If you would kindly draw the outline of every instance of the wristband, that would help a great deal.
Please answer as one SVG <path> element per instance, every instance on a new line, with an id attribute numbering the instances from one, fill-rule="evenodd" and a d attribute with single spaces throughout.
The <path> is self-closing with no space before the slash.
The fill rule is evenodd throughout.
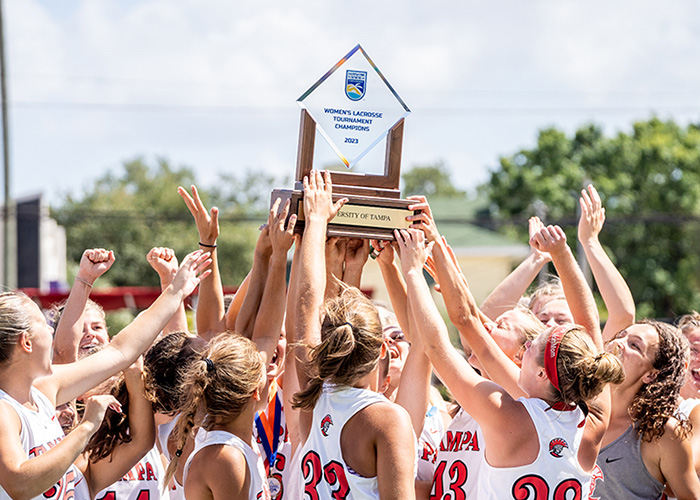
<path id="1" fill-rule="evenodd" d="M 202 246 L 209 248 L 217 248 L 217 245 L 215 244 L 211 245 L 209 244 L 205 244 L 201 242 L 199 242 L 199 245 Z"/>
<path id="2" fill-rule="evenodd" d="M 81 282 L 88 286 L 88 287 L 92 288 L 93 286 L 94 285 L 90 283 L 84 279 L 81 278 L 77 276 L 76 275 L 75 280 L 76 280 Z"/>

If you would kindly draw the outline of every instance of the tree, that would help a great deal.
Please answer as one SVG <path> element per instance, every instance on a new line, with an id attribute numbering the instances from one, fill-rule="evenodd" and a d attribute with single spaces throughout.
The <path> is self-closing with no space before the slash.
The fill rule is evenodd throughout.
<path id="1" fill-rule="evenodd" d="M 181 185 L 187 188 L 196 182 L 193 170 L 186 167 L 173 167 L 165 160 L 161 159 L 151 168 L 140 157 L 124 163 L 122 172 L 108 173 L 76 196 L 68 194 L 52 210 L 52 216 L 66 229 L 69 259 L 78 262 L 85 248 L 102 247 L 115 250 L 117 262 L 101 281 L 118 286 L 158 286 L 158 278 L 145 259 L 146 254 L 153 246 L 166 246 L 174 249 L 180 260 L 188 253 L 199 248 L 197 231 L 190 213 L 177 192 L 177 187 Z M 234 176 L 228 176 L 217 184 L 216 193 L 219 202 L 221 234 L 217 243 L 222 279 L 226 285 L 238 285 L 250 268 L 258 226 L 267 216 L 251 212 L 251 204 L 242 207 L 231 194 L 245 191 L 248 172 L 242 181 Z M 211 207 L 212 198 L 208 190 L 197 186 L 206 206 Z M 258 189 L 266 180 L 259 178 Z"/>
<path id="2" fill-rule="evenodd" d="M 654 118 L 634 124 L 631 133 L 619 133 L 613 137 L 605 137 L 601 129 L 594 125 L 583 126 L 570 138 L 554 127 L 540 131 L 536 147 L 500 159 L 500 167 L 493 171 L 489 182 L 483 188 L 491 203 L 491 215 L 503 230 L 515 230 L 525 237 L 527 216 L 544 212 L 549 223 L 560 222 L 567 226 L 570 242 L 575 238 L 576 212 L 580 190 L 589 180 L 598 188 L 606 208 L 607 220 L 601 239 L 629 284 L 638 306 L 638 316 L 671 317 L 700 307 L 700 259 L 698 255 L 700 240 L 700 127 L 693 125 L 682 127 L 673 122 Z"/>
<path id="3" fill-rule="evenodd" d="M 404 196 L 417 195 L 426 195 L 427 197 L 440 196 L 445 197 L 462 196 L 466 193 L 457 189 L 453 184 L 450 173 L 444 163 L 441 161 L 433 165 L 416 165 L 402 175 L 402 179 L 404 186 L 402 191 Z"/>

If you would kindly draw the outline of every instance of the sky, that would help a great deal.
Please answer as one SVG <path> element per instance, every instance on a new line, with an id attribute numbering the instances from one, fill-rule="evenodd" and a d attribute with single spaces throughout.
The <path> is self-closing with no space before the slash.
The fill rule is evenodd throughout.
<path id="1" fill-rule="evenodd" d="M 78 193 L 107 172 L 118 172 L 122 163 L 139 156 L 154 164 L 157 157 L 194 168 L 200 186 L 213 185 L 220 174 L 262 170 L 280 178 L 294 176 L 300 110 L 296 100 L 350 49 L 360 43 L 411 110 L 405 126 L 402 168 L 444 161 L 458 187 L 469 190 L 486 181 L 501 157 L 534 146 L 538 131 L 554 125 L 569 134 L 592 121 L 610 135 L 631 130 L 632 122 L 656 116 L 685 124 L 700 122 L 700 4 L 697 0 L 631 1 L 606 0 L 378 1 L 357 0 L 348 4 L 330 0 L 241 2 L 226 0 L 3 0 L 10 126 L 11 193 L 15 198 L 42 192 L 51 203 L 68 193 Z M 319 167 L 339 160 L 319 136 L 315 164 Z M 361 161 L 365 169 L 382 163 L 383 152 L 381 145 Z"/>

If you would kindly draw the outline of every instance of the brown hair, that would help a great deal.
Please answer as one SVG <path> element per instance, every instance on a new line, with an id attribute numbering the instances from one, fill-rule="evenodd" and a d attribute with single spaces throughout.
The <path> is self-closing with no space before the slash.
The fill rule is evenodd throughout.
<path id="1" fill-rule="evenodd" d="M 634 423 L 637 434 L 642 440 L 649 442 L 663 435 L 665 425 L 671 417 L 677 416 L 677 408 L 680 396 L 680 391 L 685 381 L 686 369 L 689 357 L 689 345 L 687 340 L 680 330 L 672 325 L 647 319 L 636 323 L 652 326 L 658 334 L 658 346 L 655 358 L 652 365 L 657 372 L 656 377 L 650 382 L 642 385 L 629 408 L 629 413 Z M 679 430 L 682 436 L 687 436 L 691 429 L 690 422 L 683 417 L 679 422 Z"/>
<path id="2" fill-rule="evenodd" d="M 695 311 L 691 311 L 691 313 L 681 316 L 677 321 L 677 325 L 681 330 L 683 334 L 687 336 L 688 332 L 686 331 L 693 328 L 700 328 L 700 313 Z"/>
<path id="3" fill-rule="evenodd" d="M 26 301 L 30 301 L 29 297 L 20 292 L 4 292 L 0 294 L 0 364 L 9 360 L 21 334 L 27 331 L 31 328 L 31 321 Z"/>
<path id="4" fill-rule="evenodd" d="M 585 408 L 588 402 L 600 394 L 607 383 L 620 384 L 624 379 L 624 370 L 621 362 L 618 357 L 610 353 L 599 353 L 589 334 L 580 326 L 572 325 L 562 336 L 556 358 L 556 368 L 559 385 L 558 391 L 553 387 L 555 393 L 555 399 L 566 404 L 575 404 Z M 545 367 L 545 349 L 543 344 L 541 356 L 541 365 Z M 541 334 L 547 337 L 559 327 L 546 330 Z"/>
<path id="5" fill-rule="evenodd" d="M 190 433 L 197 423 L 196 417 L 202 414 L 206 415 L 206 421 L 202 424 L 205 428 L 216 422 L 230 422 L 239 416 L 250 403 L 254 392 L 262 388 L 266 381 L 266 370 L 255 344 L 250 340 L 237 334 L 223 333 L 213 339 L 200 359 L 192 362 L 184 375 L 183 386 L 189 389 L 182 402 L 181 416 L 174 431 L 175 439 L 178 444 L 177 450 L 168 467 L 164 484 L 168 484 L 175 472 L 180 454 Z"/>
<path id="6" fill-rule="evenodd" d="M 309 369 L 310 380 L 306 388 L 295 394 L 293 398 L 293 407 L 311 411 L 314 408 L 326 381 L 343 386 L 352 386 L 376 367 L 380 356 L 384 339 L 382 325 L 376 307 L 356 288 L 346 287 L 338 297 L 327 301 L 324 305 L 324 312 L 321 327 L 321 343 L 310 349 Z"/>
<path id="7" fill-rule="evenodd" d="M 181 405 L 183 385 L 182 381 L 185 373 L 193 361 L 201 359 L 201 353 L 206 347 L 205 343 L 201 338 L 190 336 L 187 332 L 177 331 L 163 337 L 150 348 L 144 355 L 144 388 L 147 399 L 153 403 L 154 411 L 160 413 L 174 415 Z"/>
<path id="8" fill-rule="evenodd" d="M 94 463 L 111 455 L 117 445 L 124 443 L 129 443 L 132 439 L 129 433 L 129 396 L 123 374 L 113 385 L 109 392 L 112 395 L 121 403 L 122 413 L 120 413 L 108 408 L 100 426 L 90 439 L 84 450 L 88 453 L 90 461 Z"/>
<path id="9" fill-rule="evenodd" d="M 521 313 L 522 318 L 515 326 L 521 332 L 522 336 L 520 340 L 521 344 L 523 344 L 529 340 L 533 340 L 539 336 L 546 327 L 531 310 L 521 305 L 517 305 L 513 310 Z"/>

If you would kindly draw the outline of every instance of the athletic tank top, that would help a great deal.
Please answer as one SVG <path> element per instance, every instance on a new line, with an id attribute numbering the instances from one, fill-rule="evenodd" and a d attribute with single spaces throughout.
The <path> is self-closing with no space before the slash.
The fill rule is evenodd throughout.
<path id="1" fill-rule="evenodd" d="M 538 437 L 539 452 L 536 458 L 531 464 L 515 467 L 492 467 L 485 460 L 480 481 L 480 498 L 496 500 L 534 498 L 545 500 L 569 498 L 586 498 L 590 488 L 591 474 L 583 470 L 578 461 L 578 451 L 583 436 L 585 415 L 578 407 L 570 410 L 561 411 L 554 409 L 541 399 L 533 398 L 519 398 L 518 401 L 523 404 L 534 424 Z"/>
<path id="2" fill-rule="evenodd" d="M 37 407 L 37 411 L 26 408 L 6 393 L 0 389 L 0 401 L 5 401 L 15 410 L 21 422 L 21 429 L 19 438 L 23 448 L 29 459 L 33 458 L 46 452 L 60 442 L 65 437 L 62 429 L 55 414 L 55 409 L 46 396 L 33 386 L 30 393 L 34 403 Z M 32 500 L 61 500 L 74 498 L 76 481 L 83 477 L 75 465 L 71 465 L 54 486 Z M 11 499 L 6 491 L 0 486 L 0 500 Z"/>
<path id="3" fill-rule="evenodd" d="M 680 403 L 679 402 L 678 412 L 686 418 L 689 418 L 690 414 L 694 410 L 696 406 L 700 405 L 700 399 L 694 398 L 688 398 L 686 399 L 682 399 Z"/>
<path id="4" fill-rule="evenodd" d="M 260 412 L 256 417 L 253 429 L 253 439 L 257 445 L 266 470 L 272 500 L 285 500 L 291 497 L 284 492 L 288 489 L 292 445 L 287 428 L 283 405 L 284 397 L 282 390 L 275 382 L 274 389 L 271 383 L 270 388 L 270 398 L 264 411 Z"/>
<path id="5" fill-rule="evenodd" d="M 177 414 L 171 421 L 158 426 L 157 431 L 157 438 L 161 453 L 162 453 L 168 463 L 170 462 L 171 458 L 168 448 L 168 440 L 170 435 L 173 431 L 181 415 Z M 182 485 L 173 477 L 171 481 L 172 486 L 168 484 L 168 496 L 170 500 L 185 500 L 184 489 Z M 199 441 L 203 440 L 206 432 L 201 428 L 199 428 L 195 436 L 195 444 Z"/>
<path id="6" fill-rule="evenodd" d="M 593 498 L 598 497 L 602 499 L 649 500 L 661 499 L 664 489 L 664 485 L 651 475 L 643 462 L 641 454 L 641 443 L 636 434 L 634 426 L 631 426 L 614 441 L 601 449 L 597 461 L 599 472 L 596 480 Z"/>
<path id="7" fill-rule="evenodd" d="M 373 500 L 379 498 L 377 476 L 369 478 L 358 475 L 343 460 L 340 441 L 342 429 L 349 419 L 358 412 L 371 404 L 388 401 L 384 396 L 368 390 L 325 384 L 313 411 L 312 425 L 308 438 L 301 448 L 301 491 L 294 498 L 318 498 L 323 499 L 342 498 L 348 500 Z"/>
<path id="8" fill-rule="evenodd" d="M 215 445 L 225 445 L 234 447 L 243 453 L 247 464 L 250 476 L 249 500 L 271 500 L 269 489 L 262 460 L 258 452 L 252 448 L 250 444 L 245 443 L 243 440 L 231 433 L 217 430 L 205 432 L 202 440 L 196 440 L 194 449 L 188 458 L 184 468 L 183 479 L 186 485 L 188 472 L 193 459 L 200 450 L 208 446 Z"/>
<path id="9" fill-rule="evenodd" d="M 436 464 L 430 500 L 450 500 L 462 498 L 470 499 L 477 498 L 478 490 L 478 480 L 484 460 L 483 436 L 479 424 L 468 414 L 461 407 L 442 438 L 437 450 L 436 459 Z"/>
<path id="10" fill-rule="evenodd" d="M 424 424 L 421 434 L 418 439 L 417 453 L 418 457 L 417 464 L 417 479 L 423 481 L 433 480 L 437 451 L 445 429 L 443 419 L 437 406 L 430 405 L 426 413 Z"/>
<path id="11" fill-rule="evenodd" d="M 154 446 L 124 477 L 96 495 L 95 500 L 167 500 L 169 497 L 167 493 L 163 493 L 163 483 L 165 472 L 158 449 Z"/>

